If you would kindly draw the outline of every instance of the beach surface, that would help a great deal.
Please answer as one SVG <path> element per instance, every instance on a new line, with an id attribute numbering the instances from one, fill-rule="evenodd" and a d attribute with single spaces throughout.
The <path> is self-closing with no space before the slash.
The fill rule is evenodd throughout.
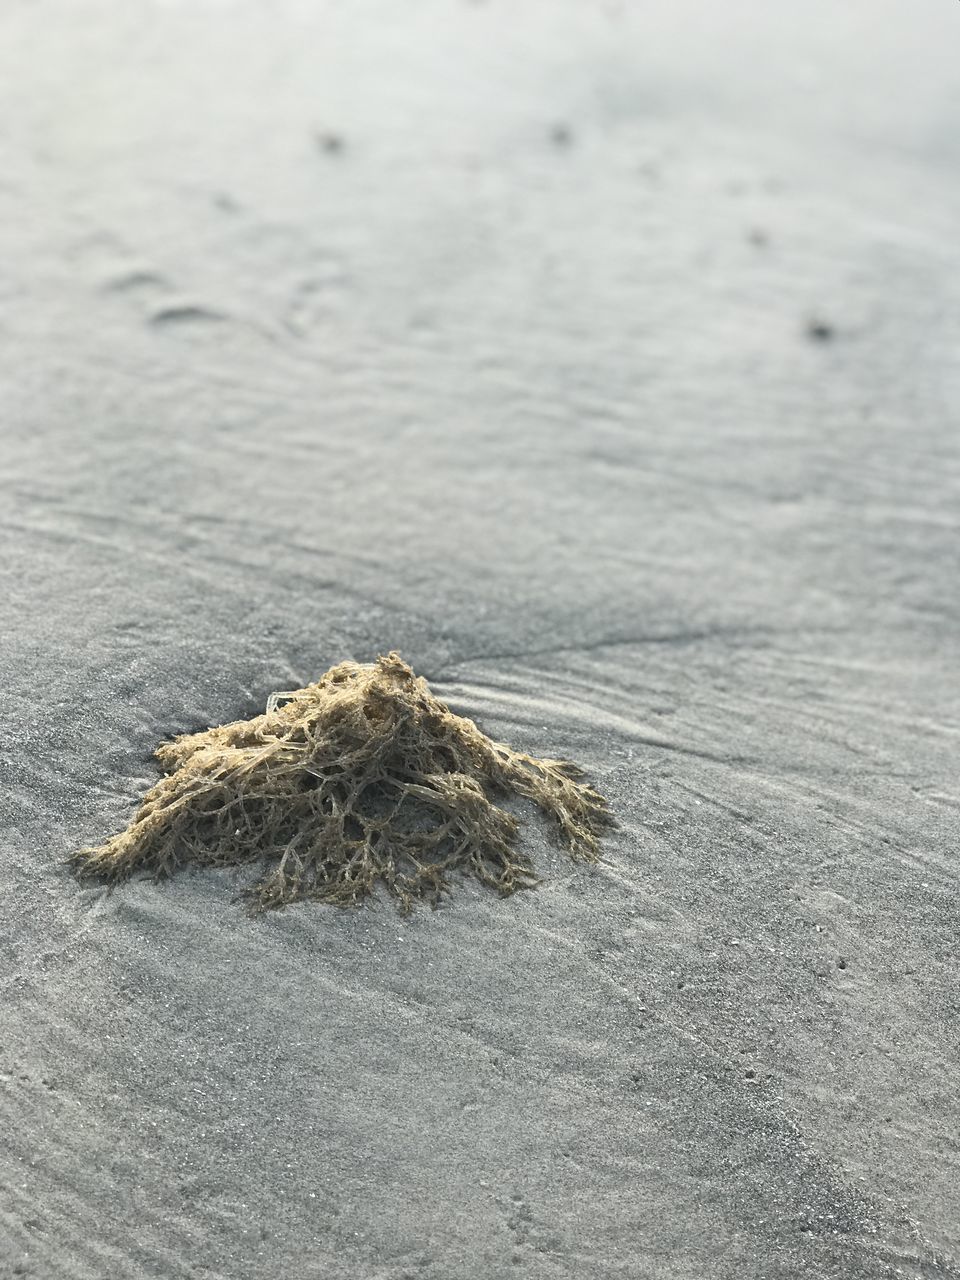
<path id="1" fill-rule="evenodd" d="M 960 908 L 957 891 L 960 826 L 960 276 L 956 270 L 960 198 L 959 6 L 868 2 L 453 3 L 9 1 L 0 12 L 0 958 L 0 1280 L 868 1280 L 960 1277 Z M 111 894 L 76 883 L 62 859 L 120 830 L 158 773 L 151 752 L 164 738 L 262 712 L 270 693 L 396 648 L 456 711 L 520 750 L 577 760 L 620 819 L 596 868 L 570 862 L 531 813 L 523 835 L 544 883 L 506 900 L 465 883 L 436 912 L 303 906 L 251 920 L 233 900 L 246 877 L 223 871 L 132 882 Z"/>

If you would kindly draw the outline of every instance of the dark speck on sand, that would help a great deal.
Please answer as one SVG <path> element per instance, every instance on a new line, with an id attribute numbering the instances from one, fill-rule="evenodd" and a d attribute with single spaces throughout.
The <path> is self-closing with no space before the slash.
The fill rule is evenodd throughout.
<path id="1" fill-rule="evenodd" d="M 820 318 L 812 318 L 807 322 L 805 332 L 811 342 L 825 344 L 831 342 L 836 336 L 835 327 L 830 323 Z"/>
<path id="2" fill-rule="evenodd" d="M 329 155 L 340 155 L 345 149 L 345 141 L 342 135 L 336 132 L 328 131 L 318 131 L 315 135 L 315 143 L 321 151 Z"/>

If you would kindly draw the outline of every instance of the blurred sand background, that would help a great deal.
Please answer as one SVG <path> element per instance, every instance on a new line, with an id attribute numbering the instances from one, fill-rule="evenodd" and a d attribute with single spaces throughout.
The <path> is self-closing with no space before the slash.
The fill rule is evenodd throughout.
<path id="1" fill-rule="evenodd" d="M 960 5 L 860 0 L 809 3 L 355 2 L 7 0 L 0 9 L 0 949 L 0 1278 L 42 1280 L 570 1280 L 954 1277 L 960 1274 L 958 996 L 960 352 Z M 269 693 L 394 647 L 485 731 L 537 754 L 565 753 L 587 766 L 623 823 L 599 869 L 574 867 L 528 826 L 544 887 L 503 902 L 467 886 L 434 915 L 299 908 L 251 923 L 230 900 L 238 882 L 226 873 L 135 883 L 110 896 L 75 885 L 59 860 L 119 829 L 156 773 L 149 754 L 160 738 L 261 711 Z"/>

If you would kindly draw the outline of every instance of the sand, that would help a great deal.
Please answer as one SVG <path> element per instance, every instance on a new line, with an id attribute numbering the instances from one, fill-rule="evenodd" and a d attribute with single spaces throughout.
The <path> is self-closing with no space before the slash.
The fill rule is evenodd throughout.
<path id="1" fill-rule="evenodd" d="M 118 3 L 12 0 L 0 10 L 0 331 L 2 346 L 0 745 L 0 1277 L 39 1280 L 569 1280 L 951 1277 L 960 1274 L 957 847 L 960 830 L 958 311 L 958 7 L 870 3 L 546 3 Z M 297 906 L 253 921 L 230 903 L 237 875 L 211 870 L 104 892 L 77 885 L 62 859 L 122 828 L 157 775 L 151 753 L 161 739 L 262 712 L 269 694 L 395 647 L 456 711 L 520 750 L 578 760 L 621 821 L 596 868 L 571 863 L 526 812 L 524 841 L 545 884 L 504 901 L 467 882 L 435 912 Z"/>

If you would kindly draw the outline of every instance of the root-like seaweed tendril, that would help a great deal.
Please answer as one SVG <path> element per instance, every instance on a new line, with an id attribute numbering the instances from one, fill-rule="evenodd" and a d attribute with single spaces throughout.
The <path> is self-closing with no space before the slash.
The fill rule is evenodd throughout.
<path id="1" fill-rule="evenodd" d="M 495 802 L 516 794 L 532 800 L 554 823 L 558 834 L 574 857 L 594 862 L 599 855 L 599 836 L 613 824 L 605 799 L 581 780 L 581 770 L 566 761 L 531 757 L 489 739 L 468 719 L 453 714 L 394 652 L 367 666 L 344 661 L 312 684 L 272 700 L 265 715 L 173 739 L 155 752 L 167 775 L 148 792 L 130 827 L 100 846 L 82 849 L 70 859 L 79 875 L 115 882 L 143 869 L 164 878 L 182 865 L 223 866 L 262 862 L 265 870 L 244 895 L 253 911 L 275 908 L 303 898 L 347 906 L 361 904 L 381 882 L 405 913 L 420 899 L 435 905 L 450 888 L 450 873 L 461 872 L 506 895 L 539 883 L 529 859 L 517 848 L 518 822 Z"/>

